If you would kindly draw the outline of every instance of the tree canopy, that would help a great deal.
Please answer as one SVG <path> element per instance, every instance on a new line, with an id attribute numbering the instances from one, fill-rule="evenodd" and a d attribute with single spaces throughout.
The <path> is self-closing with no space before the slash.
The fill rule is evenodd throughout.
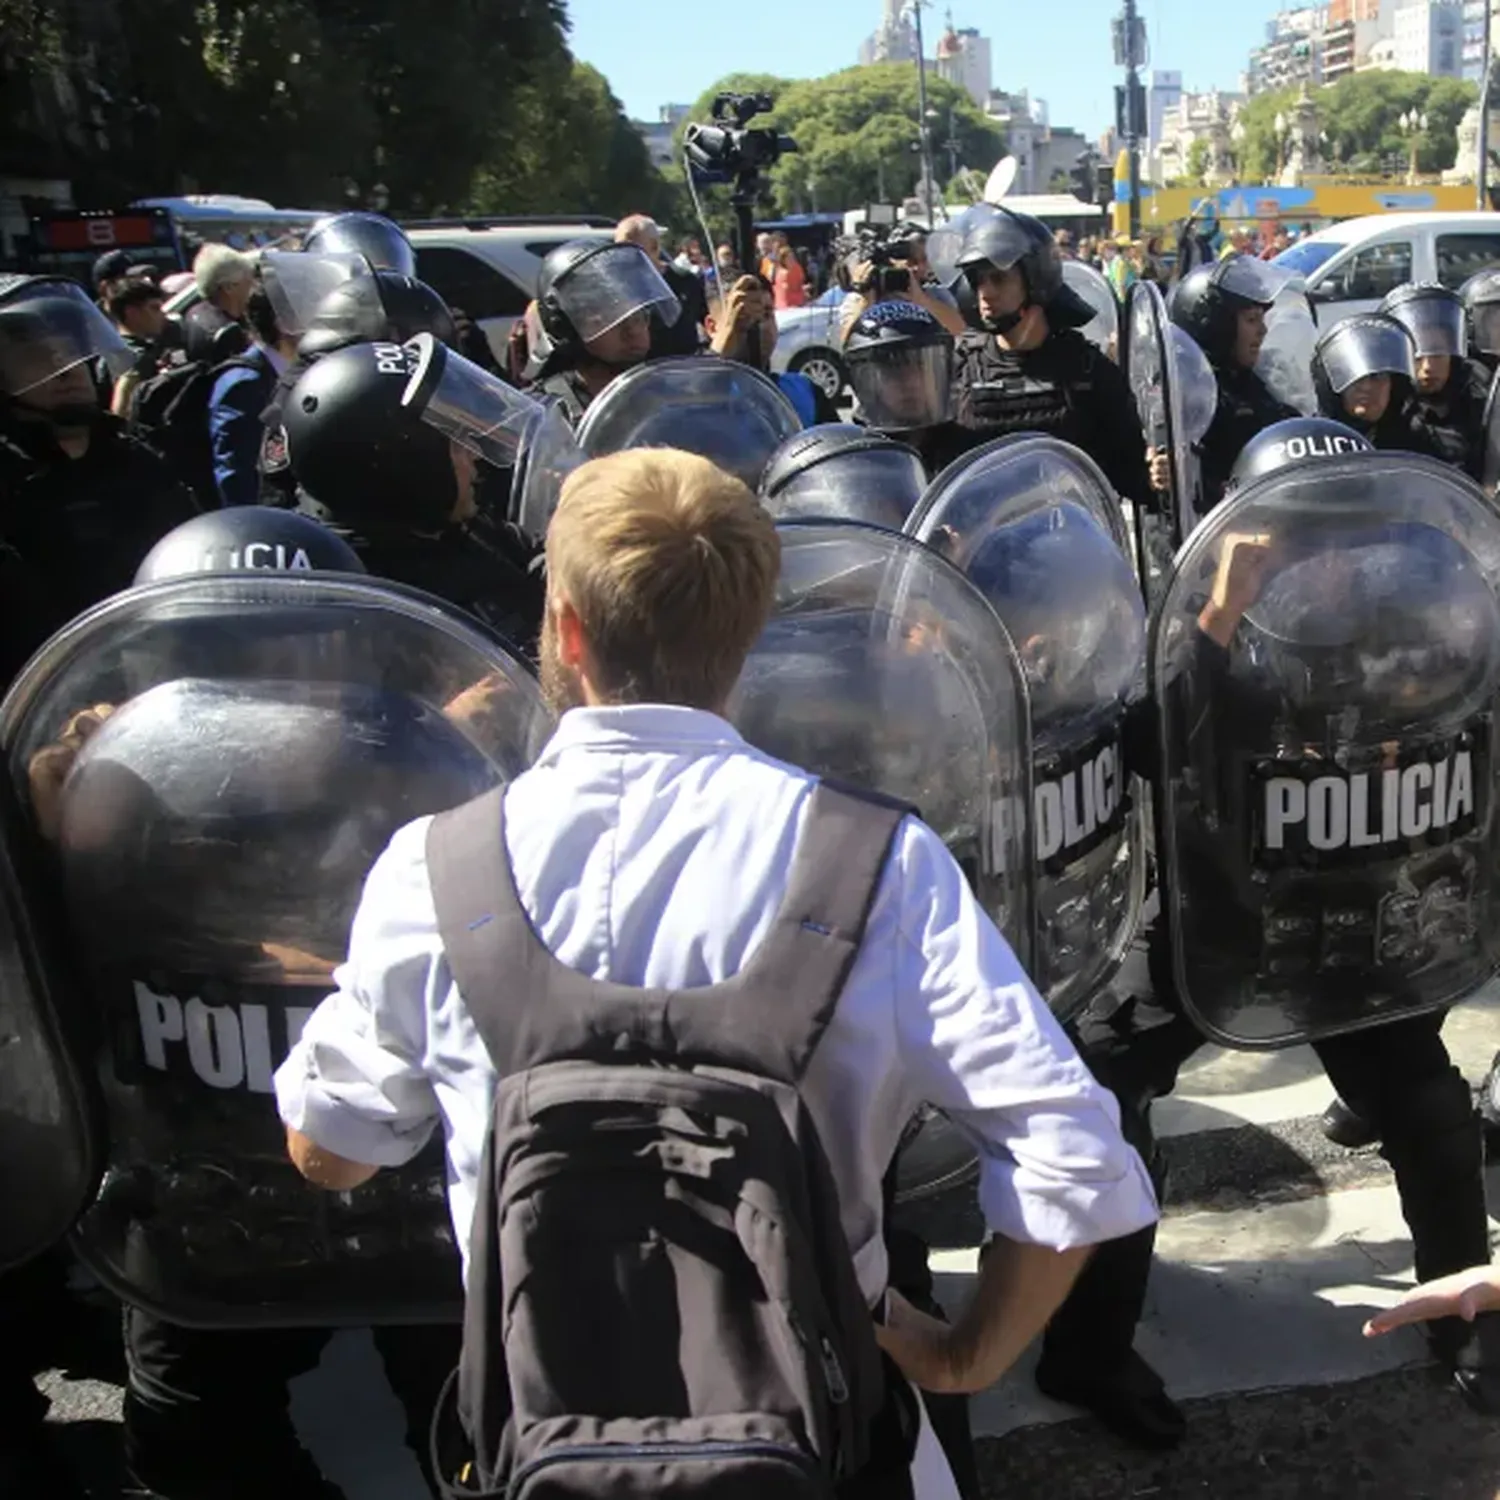
<path id="1" fill-rule="evenodd" d="M 1387 170 L 1393 159 L 1404 164 L 1409 157 L 1413 138 L 1402 131 L 1398 120 L 1404 112 L 1426 113 L 1429 127 L 1416 135 L 1417 167 L 1421 172 L 1437 172 L 1453 166 L 1457 150 L 1456 129 L 1466 110 L 1477 100 L 1475 84 L 1412 72 L 1379 71 L 1353 74 L 1313 92 L 1321 130 L 1326 134 L 1325 161 L 1331 169 L 1371 175 Z M 1273 179 L 1280 167 L 1274 119 L 1279 112 L 1291 110 L 1298 91 L 1289 89 L 1255 96 L 1242 108 L 1239 118 L 1246 134 L 1240 151 L 1239 177 L 1243 182 Z"/>
<path id="2" fill-rule="evenodd" d="M 920 177 L 917 124 L 918 81 L 916 68 L 908 63 L 851 68 L 820 79 L 791 81 L 767 75 L 730 74 L 700 96 L 690 118 L 706 122 L 718 92 L 767 92 L 775 98 L 774 110 L 753 120 L 752 126 L 772 126 L 797 140 L 799 151 L 784 156 L 770 172 L 769 206 L 780 212 L 841 210 L 871 202 L 898 202 L 911 195 Z M 962 88 L 930 75 L 927 84 L 935 173 L 947 178 L 950 110 L 958 164 L 976 170 L 982 182 L 1004 151 L 1004 131 L 977 108 Z"/>
<path id="3" fill-rule="evenodd" d="M 0 167 L 70 178 L 80 203 L 105 205 L 140 195 L 232 190 L 292 207 L 374 203 L 399 213 L 615 210 L 622 207 L 660 208 L 671 196 L 602 76 L 568 53 L 564 0 L 237 0 L 0 0 Z"/>

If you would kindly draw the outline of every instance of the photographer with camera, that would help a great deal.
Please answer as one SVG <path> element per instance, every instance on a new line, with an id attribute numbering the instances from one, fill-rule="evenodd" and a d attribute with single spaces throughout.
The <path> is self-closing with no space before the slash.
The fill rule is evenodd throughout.
<path id="1" fill-rule="evenodd" d="M 710 293 L 705 324 L 713 354 L 754 367 L 771 378 L 791 402 L 805 426 L 839 422 L 836 404 L 804 374 L 772 372 L 769 364 L 778 333 L 772 296 L 758 277 L 745 274 L 730 285 L 723 300 Z"/>
<path id="2" fill-rule="evenodd" d="M 844 343 L 857 320 L 879 302 L 897 300 L 914 304 L 924 310 L 956 339 L 968 330 L 955 298 L 937 283 L 926 260 L 925 237 L 917 230 L 888 231 L 879 226 L 865 226 L 855 237 L 834 242 L 839 279 L 849 292 L 840 307 L 840 343 Z"/>

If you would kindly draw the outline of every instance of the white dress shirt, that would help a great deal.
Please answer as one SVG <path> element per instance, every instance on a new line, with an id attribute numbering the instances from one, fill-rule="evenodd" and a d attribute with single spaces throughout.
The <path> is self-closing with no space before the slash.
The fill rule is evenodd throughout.
<path id="1" fill-rule="evenodd" d="M 922 1101 L 943 1109 L 977 1145 L 981 1161 L 979 1200 L 988 1227 L 1014 1240 L 1065 1249 L 1126 1235 L 1157 1216 L 1147 1170 L 1120 1134 L 1115 1100 L 1094 1081 L 934 832 L 910 817 L 899 828 L 860 952 L 805 1080 L 803 1090 L 841 1191 L 842 1214 L 862 1286 L 873 1303 L 885 1286 L 881 1183 L 903 1127 Z M 576 971 L 630 985 L 688 989 L 727 979 L 743 967 L 778 911 L 814 777 L 754 750 L 720 717 L 679 707 L 640 706 L 570 711 L 535 765 L 506 792 L 505 839 L 521 902 L 548 948 Z M 281 1118 L 329 1151 L 358 1162 L 394 1167 L 416 1155 L 440 1120 L 445 1128 L 451 1214 L 459 1247 L 466 1249 L 496 1076 L 477 1030 L 451 980 L 438 933 L 425 862 L 426 818 L 400 829 L 369 874 L 335 992 L 320 1003 L 275 1079 Z"/>

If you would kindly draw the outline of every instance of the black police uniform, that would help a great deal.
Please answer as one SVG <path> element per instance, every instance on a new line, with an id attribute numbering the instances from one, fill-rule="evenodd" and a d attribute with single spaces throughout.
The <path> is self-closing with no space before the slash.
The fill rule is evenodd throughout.
<path id="1" fill-rule="evenodd" d="M 21 557 L 34 576 L 37 613 L 26 632 L 26 655 L 75 615 L 130 584 L 136 568 L 160 536 L 200 511 L 192 495 L 177 480 L 167 465 L 112 417 L 101 413 L 95 420 L 84 455 L 73 459 L 59 446 L 50 427 L 41 422 L 0 420 L 0 539 Z"/>
<path id="2" fill-rule="evenodd" d="M 694 271 L 686 271 L 670 263 L 662 263 L 657 267 L 681 305 L 682 311 L 675 321 L 669 324 L 653 318 L 650 358 L 697 354 L 701 347 L 700 330 L 707 315 L 707 301 L 701 277 Z"/>
<path id="3" fill-rule="evenodd" d="M 936 455 L 948 461 L 981 442 L 1019 431 L 1045 432 L 1085 451 L 1100 467 L 1116 492 L 1128 498 L 1145 500 L 1151 493 L 1141 430 L 1124 372 L 1075 328 L 1054 329 L 1038 348 L 1020 353 L 1002 348 L 990 333 L 968 332 L 958 339 L 955 351 L 954 420 L 960 431 L 938 446 Z"/>
<path id="4" fill-rule="evenodd" d="M 1272 425 L 1299 416 L 1295 409 L 1278 399 L 1254 370 L 1218 362 L 1210 355 L 1210 364 L 1216 376 L 1218 395 L 1213 419 L 1199 447 L 1205 511 L 1221 501 L 1235 464 L 1250 442 Z"/>

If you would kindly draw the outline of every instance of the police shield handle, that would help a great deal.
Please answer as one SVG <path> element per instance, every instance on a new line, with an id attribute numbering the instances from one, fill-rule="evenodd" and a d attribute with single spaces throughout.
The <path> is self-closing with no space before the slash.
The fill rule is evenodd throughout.
<path id="1" fill-rule="evenodd" d="M 34 754 L 28 766 L 28 777 L 34 818 L 39 832 L 50 842 L 55 842 L 59 832 L 62 790 L 68 774 L 83 746 L 114 711 L 114 705 L 101 703 L 75 713 L 66 723 L 58 738 Z"/>
<path id="2" fill-rule="evenodd" d="M 1228 649 L 1242 616 L 1258 599 L 1271 553 L 1272 538 L 1265 534 L 1231 534 L 1225 538 L 1210 599 L 1199 615 L 1199 628 L 1219 646 Z"/>

